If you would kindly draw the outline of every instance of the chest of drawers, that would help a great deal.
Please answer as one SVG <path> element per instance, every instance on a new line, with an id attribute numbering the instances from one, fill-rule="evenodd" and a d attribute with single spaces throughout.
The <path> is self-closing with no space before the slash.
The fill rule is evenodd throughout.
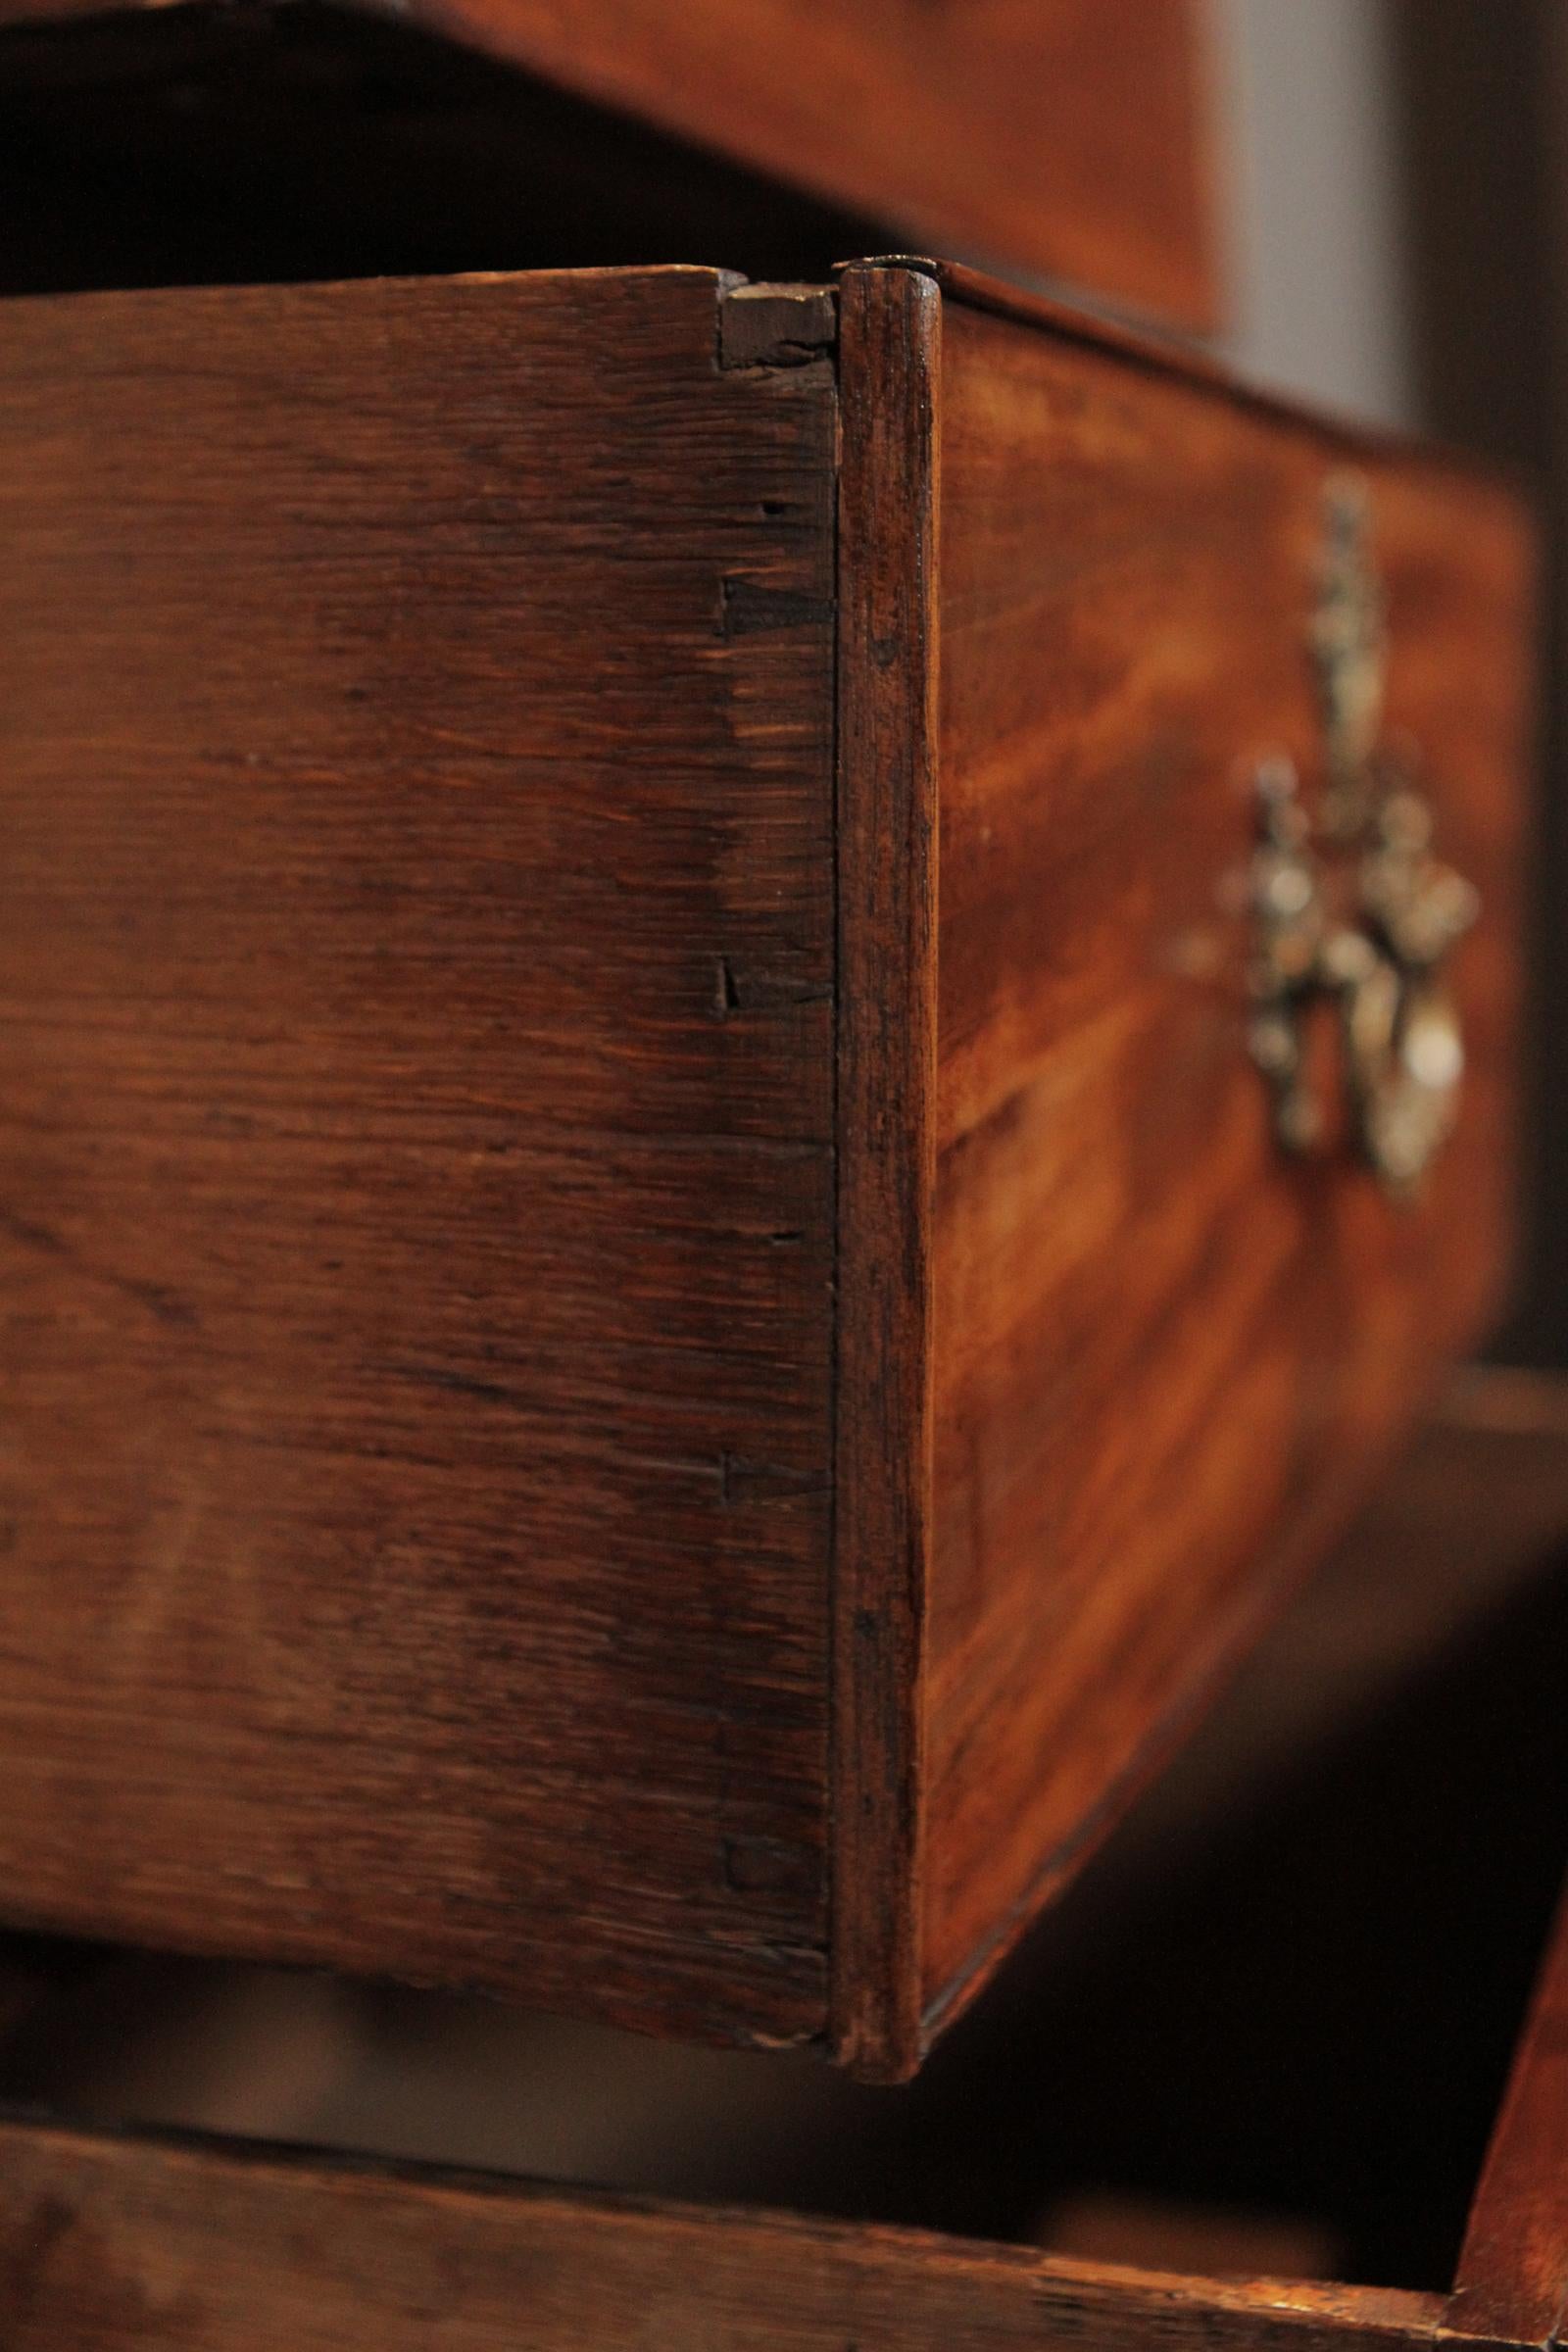
<path id="1" fill-rule="evenodd" d="M 18 1923 L 466 1985 L 697 2038 L 823 2043 L 865 2074 L 905 2074 L 1154 1759 L 1494 1297 L 1506 1244 L 1529 537 L 1509 498 L 1435 458 L 1360 443 L 955 272 L 896 262 L 849 269 L 836 289 L 749 287 L 697 269 L 98 296 L 11 305 L 0 349 L 0 1889 Z"/>

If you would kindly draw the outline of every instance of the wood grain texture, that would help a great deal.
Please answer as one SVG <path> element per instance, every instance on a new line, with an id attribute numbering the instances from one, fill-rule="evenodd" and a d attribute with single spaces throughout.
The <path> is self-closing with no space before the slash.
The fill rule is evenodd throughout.
<path id="1" fill-rule="evenodd" d="M 1220 313 L 1208 53 L 1200 0 L 969 0 L 940 7 L 916 0 L 417 0 L 391 13 L 650 122 L 940 250 L 964 250 L 1069 280 L 1194 327 L 1212 326 Z M 0 26 L 100 13 L 100 0 L 0 0 Z M 257 0 L 238 0 L 239 15 L 258 14 Z"/>
<path id="2" fill-rule="evenodd" d="M 976 281 L 890 262 L 847 271 L 837 370 L 820 288 L 736 288 L 710 271 L 615 271 L 13 304 L 0 366 L 0 754 L 7 825 L 0 919 L 0 1886 L 21 1923 L 458 1984 L 695 2037 L 827 2041 L 861 2073 L 900 2076 L 1126 1797 L 1486 1309 L 1506 1235 L 1526 546 L 1507 499 L 1431 462 L 1348 442 L 1052 311 L 1014 318 Z M 1419 1208 L 1394 1209 L 1359 1173 L 1283 1164 L 1244 1040 L 1250 768 L 1277 747 L 1315 769 L 1308 631 L 1325 480 L 1348 462 L 1370 473 L 1395 638 L 1390 725 L 1427 743 L 1446 854 L 1480 882 L 1488 912 L 1458 966 L 1473 1065 L 1461 1130 Z"/>
<path id="3" fill-rule="evenodd" d="M 924 1807 L 921 1704 L 931 1463 L 929 1217 L 935 1063 L 937 532 L 941 296 L 932 281 L 904 270 L 849 269 L 841 280 L 841 383 L 838 916 L 839 1252 L 834 1603 L 833 1959 L 836 2055 L 864 2074 L 898 2078 L 912 2072 L 919 2055 L 918 1871 Z"/>
<path id="4" fill-rule="evenodd" d="M 1506 497 L 1443 466 L 1347 443 L 1112 342 L 1099 352 L 951 298 L 943 315 L 938 1160 L 933 1223 L 935 1447 L 928 1647 L 923 1961 L 928 2026 L 953 2010 L 1158 1752 L 1297 1561 L 1321 1544 L 1444 1356 L 1471 1340 L 1495 1300 L 1508 1236 L 1519 810 L 1529 622 L 1527 532 Z M 1283 749 L 1311 780 L 1322 768 L 1308 642 L 1328 478 L 1348 464 L 1370 478 L 1393 638 L 1389 728 L 1425 746 L 1443 854 L 1480 884 L 1487 916 L 1456 961 L 1471 1064 L 1460 1127 L 1419 1205 L 1394 1206 L 1350 1164 L 1288 1165 L 1272 1142 L 1265 1092 L 1245 1052 L 1247 931 L 1241 910 L 1255 761 Z"/>
<path id="5" fill-rule="evenodd" d="M 468 2177 L 361 2170 L 193 2145 L 107 2140 L 13 2124 L 0 2130 L 0 2293 L 9 2352 L 841 2352 L 851 2342 L 867 2352 L 1022 2352 L 1088 2344 L 1098 2352 L 1331 2351 L 1396 2352 L 1433 2341 L 1439 2297 L 1260 2280 L 1207 2281 L 1094 2266 L 905 2232 L 640 2203 Z"/>
<path id="6" fill-rule="evenodd" d="M 1568 1902 L 1566 1897 L 1558 1915 L 1474 2201 L 1445 2327 L 1461 2336 L 1551 2343 L 1568 2333 Z"/>
<path id="7" fill-rule="evenodd" d="M 832 1116 L 832 368 L 717 367 L 719 279 L 692 270 L 14 303 L 0 348 L 0 758 L 6 820 L 0 875 L 0 1884 L 12 1919 L 134 1940 L 456 1982 L 693 2035 L 802 2039 L 824 2031 Z"/>

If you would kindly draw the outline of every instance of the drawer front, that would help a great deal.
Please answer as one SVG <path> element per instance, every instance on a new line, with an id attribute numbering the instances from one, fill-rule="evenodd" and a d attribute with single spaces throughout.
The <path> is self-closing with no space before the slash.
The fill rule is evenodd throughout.
<path id="1" fill-rule="evenodd" d="M 115 296 L 12 305 L 0 335 L 0 1889 L 11 1917 L 99 1936 L 460 1983 L 682 2030 L 808 2036 L 823 2019 L 826 1460 L 831 1247 L 831 370 L 715 367 L 719 283 L 710 271 Z"/>
<path id="2" fill-rule="evenodd" d="M 925 280 L 892 265 L 845 279 L 847 504 L 863 499 L 870 549 L 916 483 L 929 511 L 930 561 L 904 580 L 911 662 L 891 731 L 905 747 L 900 870 L 917 870 L 901 914 L 899 978 L 926 1061 L 898 1072 L 916 1121 L 899 1140 L 907 1486 L 893 1499 L 922 1565 L 899 1657 L 843 1642 L 871 1722 L 879 1673 L 911 1695 L 892 1745 L 906 1741 L 905 1946 L 876 1965 L 903 1974 L 905 2063 L 956 2010 L 1161 1750 L 1293 1569 L 1325 1540 L 1446 1357 L 1472 1342 L 1494 1304 L 1508 1252 L 1530 536 L 1510 498 L 1435 460 L 1358 444 L 1043 313 L 1031 319 L 957 271 Z M 850 1761 L 863 1790 L 898 1778 L 887 1749 Z M 868 902 L 892 889 L 876 849 L 887 816 L 870 827 Z M 858 358 L 885 386 L 862 412 L 848 388 Z M 877 791 L 866 759 L 844 779 L 869 809 Z"/>

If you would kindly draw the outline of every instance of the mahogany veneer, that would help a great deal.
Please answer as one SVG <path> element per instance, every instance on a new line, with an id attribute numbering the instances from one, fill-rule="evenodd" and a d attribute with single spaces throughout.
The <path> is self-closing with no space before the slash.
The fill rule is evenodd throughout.
<path id="1" fill-rule="evenodd" d="M 849 1867 L 838 1887 L 839 1984 L 871 2007 L 842 2029 L 906 2063 L 1079 1855 L 1132 1765 L 1143 1768 L 1290 1565 L 1322 1543 L 1439 1362 L 1487 1317 L 1506 1252 L 1528 540 L 1507 498 L 1433 460 L 1370 449 L 1082 332 L 952 270 L 924 278 L 895 265 L 845 277 L 841 800 L 839 1639 Z M 1294 1164 L 1274 1146 L 1239 1033 L 1250 934 L 1240 913 L 1255 760 L 1270 744 L 1322 772 L 1309 640 L 1326 482 L 1351 464 L 1372 483 L 1392 637 L 1388 724 L 1428 747 L 1446 853 L 1480 885 L 1490 916 L 1459 957 L 1471 1071 L 1458 1130 L 1418 1202 L 1394 1204 L 1341 1154 Z"/>
<path id="2" fill-rule="evenodd" d="M 1506 1247 L 1528 541 L 1510 499 L 1435 457 L 1358 442 L 960 274 L 897 262 L 850 269 L 837 295 L 658 270 L 17 302 L 0 340 L 1 1293 L 0 1890 L 23 1923 L 471 1985 L 696 2037 L 823 2042 L 867 2074 L 904 2074 L 1154 1760 L 1494 1298 Z M 1423 742 L 1443 846 L 1485 908 L 1453 966 L 1471 1064 L 1456 1132 L 1418 1199 L 1393 1200 L 1346 1148 L 1293 1162 L 1247 1047 L 1254 766 L 1290 751 L 1314 799 L 1323 763 L 1309 649 L 1327 483 L 1350 466 L 1368 485 L 1391 623 L 1390 728 Z"/>

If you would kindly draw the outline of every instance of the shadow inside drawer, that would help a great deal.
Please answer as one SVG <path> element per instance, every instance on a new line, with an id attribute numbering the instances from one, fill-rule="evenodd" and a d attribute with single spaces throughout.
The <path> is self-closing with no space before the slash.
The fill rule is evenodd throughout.
<path id="1" fill-rule="evenodd" d="M 0 294 L 159 285 L 261 282 L 718 259 L 753 275 L 821 277 L 845 255 L 886 247 L 887 230 L 395 20 L 304 0 L 235 9 L 224 0 L 197 0 L 193 6 L 0 26 L 0 189 L 7 225 Z"/>
<path id="2" fill-rule="evenodd" d="M 1536 1580 L 1347 1731 L 1300 1744 L 1266 1776 L 1235 1774 L 1238 1727 L 1295 1703 L 1289 1620 L 1183 1759 L 906 2090 L 858 2088 L 808 2058 L 689 2050 L 455 1998 L 216 1965 L 16 1944 L 0 1993 L 0 2095 L 95 2122 L 183 2125 L 654 2192 L 900 2223 L 1191 2272 L 1326 2276 L 1408 2287 L 1446 2287 L 1561 1874 L 1568 1732 L 1560 1686 L 1568 1630 L 1568 1561 Z"/>

